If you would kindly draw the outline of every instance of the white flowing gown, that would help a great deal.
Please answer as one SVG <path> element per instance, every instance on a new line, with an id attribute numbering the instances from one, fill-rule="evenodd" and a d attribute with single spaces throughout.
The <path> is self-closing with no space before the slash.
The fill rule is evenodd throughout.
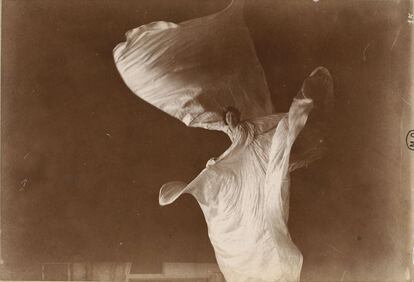
<path id="1" fill-rule="evenodd" d="M 202 210 L 208 226 L 208 234 L 215 251 L 217 262 L 227 281 L 298 281 L 302 264 L 302 255 L 292 241 L 288 232 L 287 225 L 289 198 L 289 158 L 293 142 L 306 122 L 307 116 L 312 107 L 312 101 L 308 99 L 295 99 L 288 113 L 268 116 L 241 122 L 233 131 L 227 130 L 232 143 L 231 147 L 215 162 L 210 162 L 204 170 L 190 183 L 173 182 L 165 184 L 160 190 L 160 205 L 166 205 L 171 203 L 183 193 L 189 193 L 196 198 Z"/>
<path id="2" fill-rule="evenodd" d="M 232 4 L 222 11 L 212 15 L 177 24 L 166 22 L 156 22 L 141 26 L 126 33 L 127 41 L 119 44 L 114 50 L 114 59 L 121 76 L 130 89 L 141 98 L 188 125 L 224 131 L 232 141 L 231 147 L 216 160 L 209 161 L 206 168 L 190 183 L 176 182 L 167 183 L 160 189 L 160 205 L 170 204 L 185 192 L 193 195 L 202 209 L 208 228 L 208 234 L 214 249 L 218 264 L 228 282 L 255 281 L 299 281 L 302 262 L 302 255 L 291 239 L 287 227 L 289 196 L 289 179 L 290 155 L 293 143 L 305 124 L 314 104 L 311 99 L 294 99 L 288 113 L 273 114 L 273 108 L 265 78 L 242 14 L 242 0 Z M 227 105 L 240 109 L 242 122 L 232 131 L 223 122 L 222 111 Z"/>

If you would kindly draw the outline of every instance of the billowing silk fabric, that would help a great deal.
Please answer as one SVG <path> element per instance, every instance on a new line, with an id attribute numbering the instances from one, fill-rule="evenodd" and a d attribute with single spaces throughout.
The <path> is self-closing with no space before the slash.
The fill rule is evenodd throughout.
<path id="1" fill-rule="evenodd" d="M 227 106 L 235 106 L 242 114 L 242 119 L 246 119 L 271 114 L 273 109 L 263 70 L 257 58 L 251 38 L 243 19 L 242 8 L 242 1 L 238 1 L 229 6 L 221 12 L 208 16 L 176 24 L 168 22 L 154 22 L 131 30 L 126 33 L 126 42 L 120 43 L 114 50 L 114 57 L 116 65 L 126 84 L 136 95 L 174 117 L 182 121 L 187 125 L 212 129 L 223 129 L 222 114 L 223 108 Z"/>
<path id="2" fill-rule="evenodd" d="M 190 193 L 197 199 L 207 222 L 209 237 L 214 248 L 217 261 L 227 281 L 298 281 L 302 264 L 302 255 L 293 243 L 287 229 L 289 194 L 289 157 L 293 142 L 305 124 L 308 114 L 312 107 L 312 101 L 308 99 L 299 100 L 295 99 L 288 114 L 279 114 L 241 122 L 235 130 L 227 132 L 233 144 L 216 163 L 207 166 L 189 185 L 178 182 L 167 183 L 160 190 L 160 205 L 170 204 L 183 193 Z"/>
<path id="3" fill-rule="evenodd" d="M 232 141 L 231 147 L 216 160 L 209 161 L 207 166 L 191 183 L 171 182 L 162 186 L 160 193 L 160 205 L 172 204 L 182 193 L 189 193 L 196 198 L 204 214 L 208 227 L 209 237 L 213 246 L 218 264 L 228 282 L 253 281 L 298 281 L 302 264 L 302 255 L 293 243 L 287 229 L 289 194 L 289 159 L 293 142 L 305 124 L 314 103 L 309 99 L 294 99 L 288 113 L 272 114 L 272 105 L 263 71 L 255 53 L 254 47 L 242 17 L 240 1 L 218 13 L 179 24 L 164 22 L 156 22 L 133 29 L 126 34 L 127 41 L 120 44 L 114 49 L 114 57 L 117 68 L 128 87 L 139 97 L 188 125 L 225 131 Z M 233 106 L 240 110 L 242 122 L 232 131 L 223 122 L 222 111 L 225 106 Z"/>

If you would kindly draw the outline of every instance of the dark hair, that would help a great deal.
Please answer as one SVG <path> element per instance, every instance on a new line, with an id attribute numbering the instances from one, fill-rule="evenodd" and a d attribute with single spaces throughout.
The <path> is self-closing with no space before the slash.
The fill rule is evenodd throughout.
<path id="1" fill-rule="evenodd" d="M 240 114 L 240 111 L 238 109 L 232 106 L 227 106 L 229 107 L 224 108 L 223 112 L 222 116 L 223 114 L 223 120 L 226 125 L 228 125 L 227 121 L 226 120 L 226 114 L 229 112 L 235 113 L 238 117 L 240 121 L 241 112 Z"/>

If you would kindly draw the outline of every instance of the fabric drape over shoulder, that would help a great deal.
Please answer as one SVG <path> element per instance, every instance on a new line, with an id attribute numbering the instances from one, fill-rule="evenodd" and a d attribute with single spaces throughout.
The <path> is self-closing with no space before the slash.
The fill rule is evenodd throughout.
<path id="1" fill-rule="evenodd" d="M 126 84 L 136 95 L 165 112 L 187 124 L 185 125 L 212 129 L 223 129 L 222 112 L 225 106 L 233 106 L 240 110 L 243 119 L 251 118 L 271 114 L 273 109 L 263 70 L 256 55 L 255 49 L 244 21 L 242 11 L 243 1 L 236 1 L 218 13 L 177 24 L 163 21 L 155 22 L 130 30 L 126 34 L 126 42 L 120 43 L 113 51 L 116 66 Z"/>

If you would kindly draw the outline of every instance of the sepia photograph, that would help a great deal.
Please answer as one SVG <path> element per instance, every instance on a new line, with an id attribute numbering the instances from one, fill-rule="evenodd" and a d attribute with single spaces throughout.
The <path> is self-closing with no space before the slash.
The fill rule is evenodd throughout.
<path id="1" fill-rule="evenodd" d="M 4 0 L 1 4 L 1 60 L 0 281 L 228 282 L 409 282 L 414 276 L 413 198 L 414 120 L 412 115 L 414 66 L 412 41 L 414 16 L 412 0 Z"/>

